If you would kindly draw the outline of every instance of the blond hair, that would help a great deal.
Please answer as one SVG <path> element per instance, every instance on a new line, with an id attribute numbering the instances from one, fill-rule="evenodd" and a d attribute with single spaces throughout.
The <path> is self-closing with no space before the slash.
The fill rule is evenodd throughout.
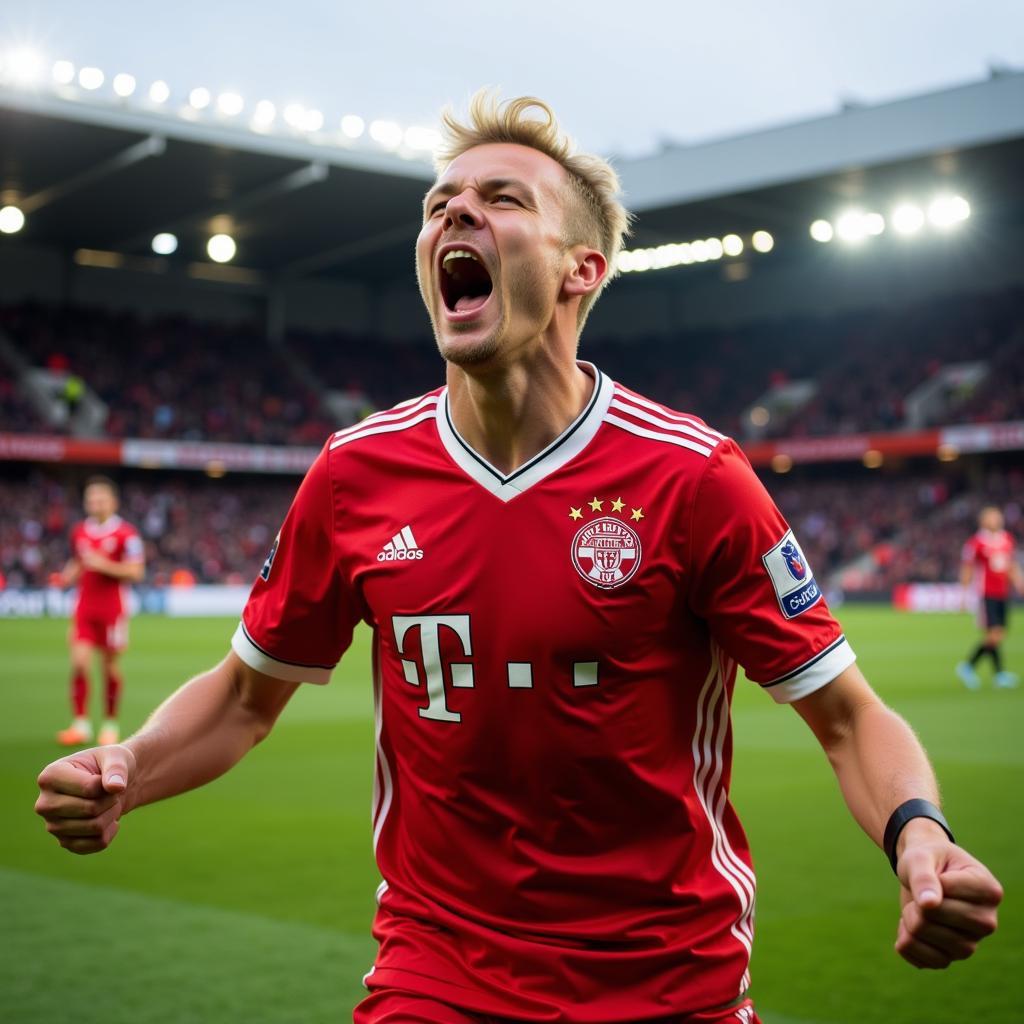
<path id="1" fill-rule="evenodd" d="M 477 91 L 470 99 L 468 124 L 461 122 L 448 107 L 441 114 L 442 142 L 435 154 L 435 168 L 440 175 L 458 155 L 480 145 L 500 143 L 518 144 L 540 151 L 560 164 L 568 174 L 568 199 L 562 239 L 567 247 L 582 244 L 598 249 L 607 260 L 608 270 L 599 287 L 581 299 L 576 328 L 581 331 L 592 306 L 608 283 L 616 276 L 618 255 L 629 228 L 631 216 L 619 199 L 620 185 L 616 172 L 607 161 L 595 155 L 577 152 L 574 141 L 562 132 L 551 108 L 536 97 L 517 97 L 501 103 L 495 91 L 485 88 Z M 534 109 L 542 113 L 540 118 L 527 114 Z"/>

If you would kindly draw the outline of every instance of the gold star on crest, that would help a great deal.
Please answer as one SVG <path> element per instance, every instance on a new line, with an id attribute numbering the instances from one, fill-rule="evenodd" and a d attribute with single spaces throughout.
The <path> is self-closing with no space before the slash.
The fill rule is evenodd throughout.
<path id="1" fill-rule="evenodd" d="M 578 520 L 582 518 L 582 507 L 578 508 L 570 507 L 570 511 L 569 515 L 572 520 Z"/>
<path id="2" fill-rule="evenodd" d="M 631 512 L 631 519 L 634 521 L 639 521 L 644 518 L 644 514 L 642 508 L 633 508 Z"/>
<path id="3" fill-rule="evenodd" d="M 611 505 L 612 511 L 617 513 L 622 511 L 624 507 L 624 503 L 621 498 L 617 498 L 612 501 Z"/>
<path id="4" fill-rule="evenodd" d="M 598 499 L 596 497 L 589 502 L 590 509 L 595 512 L 603 510 L 603 501 Z"/>

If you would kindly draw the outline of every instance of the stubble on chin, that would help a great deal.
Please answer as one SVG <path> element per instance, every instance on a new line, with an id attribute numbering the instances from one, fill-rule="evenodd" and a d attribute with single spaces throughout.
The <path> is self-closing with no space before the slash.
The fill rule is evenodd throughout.
<path id="1" fill-rule="evenodd" d="M 475 331 L 474 327 L 448 324 L 446 328 L 447 334 L 442 334 L 438 316 L 434 312 L 432 318 L 435 340 L 439 353 L 445 361 L 456 366 L 468 368 L 485 364 L 493 360 L 500 352 L 506 325 L 506 318 L 504 312 L 487 334 L 476 338 L 460 337 L 460 334 L 468 334 Z"/>

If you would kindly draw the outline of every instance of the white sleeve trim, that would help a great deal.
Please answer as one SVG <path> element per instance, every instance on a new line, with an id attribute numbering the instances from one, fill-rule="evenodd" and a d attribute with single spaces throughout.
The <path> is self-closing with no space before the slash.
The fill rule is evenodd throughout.
<path id="1" fill-rule="evenodd" d="M 322 685 L 329 682 L 333 667 L 305 665 L 277 660 L 257 646 L 248 634 L 242 622 L 240 622 L 232 638 L 231 645 L 236 654 L 252 669 L 281 680 L 292 682 L 308 682 Z"/>
<path id="2" fill-rule="evenodd" d="M 806 663 L 772 683 L 762 684 L 778 703 L 787 704 L 811 694 L 832 681 L 856 660 L 856 656 L 845 637 L 843 635 L 828 648 L 815 656 Z"/>

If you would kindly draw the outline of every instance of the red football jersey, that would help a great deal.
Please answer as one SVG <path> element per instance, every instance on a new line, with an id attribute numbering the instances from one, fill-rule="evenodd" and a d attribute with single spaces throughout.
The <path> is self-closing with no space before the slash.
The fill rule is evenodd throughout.
<path id="1" fill-rule="evenodd" d="M 135 528 L 115 514 L 101 524 L 93 518 L 88 518 L 72 527 L 70 538 L 71 554 L 79 559 L 86 550 L 96 550 L 112 561 L 126 563 L 141 561 L 143 557 L 142 541 Z M 79 582 L 79 590 L 75 610 L 76 615 L 99 620 L 113 621 L 128 613 L 128 588 L 124 582 L 100 572 L 83 568 Z"/>
<path id="2" fill-rule="evenodd" d="M 854 660 L 794 537 L 736 444 L 695 419 L 655 405 L 581 363 L 596 381 L 591 400 L 576 421 L 545 450 L 511 474 L 501 474 L 469 447 L 452 426 L 445 388 L 371 417 L 331 438 L 303 482 L 244 611 L 233 648 L 251 667 L 284 680 L 326 682 L 360 618 L 373 628 L 377 764 L 372 833 L 382 881 L 374 930 L 381 948 L 365 983 L 425 994 L 470 1010 L 534 1021 L 633 1021 L 727 1004 L 749 985 L 755 882 L 747 841 L 728 799 L 731 753 L 729 706 L 738 662 L 780 702 L 792 701 L 828 683 Z"/>
<path id="3" fill-rule="evenodd" d="M 963 560 L 975 566 L 975 584 L 980 595 L 985 598 L 1008 599 L 1010 591 L 1010 573 L 1013 562 L 1015 544 L 1012 535 L 1005 530 L 991 531 L 982 529 L 969 539 L 963 548 Z"/>

